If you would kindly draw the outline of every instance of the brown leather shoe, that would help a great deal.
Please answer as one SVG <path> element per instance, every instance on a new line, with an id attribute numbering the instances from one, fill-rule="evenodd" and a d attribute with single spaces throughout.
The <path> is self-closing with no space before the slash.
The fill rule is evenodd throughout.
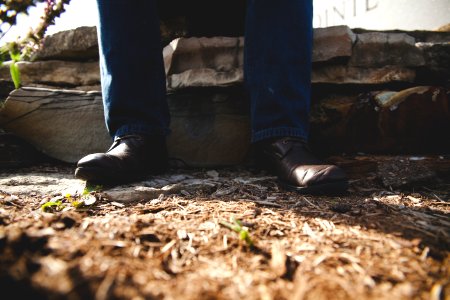
<path id="1" fill-rule="evenodd" d="M 256 149 L 256 159 L 259 164 L 278 177 L 280 184 L 287 189 L 310 194 L 331 194 L 342 193 L 346 191 L 348 187 L 348 181 L 346 175 L 343 170 L 334 165 L 326 164 L 314 156 L 310 151 L 307 145 L 302 139 L 291 137 L 285 137 L 260 142 L 255 145 Z"/>
<path id="2" fill-rule="evenodd" d="M 114 184 L 125 183 L 141 179 L 143 179 L 146 175 L 160 173 L 166 170 L 167 166 L 167 151 L 165 137 L 161 136 L 154 136 L 148 137 L 140 135 L 128 135 L 115 138 L 112 145 L 106 153 L 97 153 L 88 155 L 78 161 L 75 173 L 75 177 L 91 182 L 106 184 Z"/>

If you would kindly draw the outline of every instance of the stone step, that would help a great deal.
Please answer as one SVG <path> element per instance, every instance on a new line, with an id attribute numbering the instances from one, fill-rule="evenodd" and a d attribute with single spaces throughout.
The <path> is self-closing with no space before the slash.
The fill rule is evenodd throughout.
<path id="1" fill-rule="evenodd" d="M 442 87 L 419 86 L 400 91 L 381 91 L 348 95 L 327 95 L 314 100 L 311 113 L 311 145 L 321 155 L 330 155 L 340 153 L 450 153 L 450 140 L 447 133 L 450 132 L 449 90 Z M 111 143 L 111 139 L 107 133 L 104 123 L 101 93 L 69 90 L 54 90 L 38 88 L 22 88 L 12 92 L 0 113 L 0 127 L 20 137 L 48 156 L 66 162 L 75 162 L 86 154 L 105 151 Z M 185 89 L 168 95 L 169 108 L 172 116 L 171 127 L 172 132 L 168 140 L 169 153 L 172 163 L 180 166 L 203 167 L 235 165 L 249 162 L 250 149 L 250 129 L 249 102 L 242 87 L 233 87 Z"/>
<path id="2" fill-rule="evenodd" d="M 450 151 L 449 139 L 442 135 L 450 129 L 449 95 L 450 83 L 450 32 L 363 31 L 342 26 L 314 29 L 314 42 L 312 78 L 313 93 L 311 117 L 311 144 L 317 151 L 326 155 L 343 152 L 392 153 L 414 153 Z M 0 128 L 25 140 L 43 153 L 65 162 L 74 162 L 88 153 L 105 151 L 112 143 L 104 124 L 96 32 L 94 27 L 83 27 L 46 37 L 42 50 L 34 57 L 34 61 L 19 63 L 24 88 L 13 91 L 8 63 L 0 67 L 0 95 L 10 95 L 0 112 Z M 250 151 L 249 101 L 243 87 L 243 52 L 245 40 L 242 36 L 193 37 L 183 36 L 168 42 L 163 51 L 167 83 L 167 97 L 172 117 L 172 133 L 168 140 L 170 155 L 174 163 L 191 166 L 210 166 L 239 164 L 248 160 Z"/>
<path id="3" fill-rule="evenodd" d="M 312 84 L 336 84 L 375 85 L 397 83 L 410 83 L 416 85 L 432 85 L 430 78 L 437 84 L 449 85 L 450 79 L 450 35 L 445 36 L 447 41 L 417 38 L 407 33 L 391 32 L 371 32 L 355 33 L 345 25 L 325 28 L 314 29 Z M 243 51 L 245 42 L 243 37 L 222 37 L 186 37 L 175 39 L 163 49 L 168 91 L 194 87 L 226 86 L 243 83 Z M 36 55 L 33 62 L 19 62 L 23 86 L 33 86 L 76 89 L 87 90 L 91 87 L 100 85 L 99 58 L 90 54 L 96 46 L 96 36 L 91 28 L 81 27 L 70 31 L 58 33 L 45 39 L 43 48 Z M 11 82 L 9 66 L 6 62 L 0 69 L 0 82 Z"/>

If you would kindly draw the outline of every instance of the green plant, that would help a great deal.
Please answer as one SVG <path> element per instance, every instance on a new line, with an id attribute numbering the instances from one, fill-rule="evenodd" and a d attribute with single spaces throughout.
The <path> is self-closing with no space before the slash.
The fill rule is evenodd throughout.
<path id="1" fill-rule="evenodd" d="M 19 51 L 16 49 L 14 49 L 9 51 L 11 59 L 10 70 L 11 77 L 13 81 L 14 85 L 16 89 L 20 88 L 21 84 L 20 72 L 17 63 L 21 59 L 21 55 Z"/>
<path id="2" fill-rule="evenodd" d="M 41 207 L 41 209 L 46 212 L 49 212 L 58 211 L 62 210 L 64 206 L 63 203 L 62 199 L 60 199 L 55 201 L 51 201 L 44 203 Z"/>
<path id="3" fill-rule="evenodd" d="M 63 196 L 59 196 L 51 201 L 44 203 L 41 207 L 42 210 L 46 212 L 55 212 L 60 211 L 66 207 L 72 206 L 78 209 L 88 206 L 90 206 L 96 203 L 98 197 L 97 193 L 102 190 L 103 187 L 100 185 L 94 185 L 86 184 L 86 185 L 81 194 L 72 195 L 69 193 Z"/>
<path id="4" fill-rule="evenodd" d="M 29 60 L 34 52 L 40 48 L 42 39 L 43 39 L 48 27 L 53 24 L 55 19 L 61 15 L 65 11 L 64 6 L 70 3 L 70 0 L 8 0 L 0 2 L 0 41 L 10 29 L 16 25 L 18 15 L 23 14 L 27 15 L 30 8 L 40 3 L 46 2 L 46 6 L 40 22 L 35 28 L 30 30 L 24 37 L 16 41 L 7 43 L 0 48 L 0 67 L 6 60 L 11 60 L 10 67 L 10 73 L 16 89 L 21 86 L 20 72 L 16 62 L 24 60 Z"/>
<path id="5" fill-rule="evenodd" d="M 88 183 L 87 182 L 83 191 L 82 195 L 87 195 L 93 192 L 98 192 L 102 190 L 103 188 L 103 186 L 99 185 L 95 185 Z"/>
<path id="6" fill-rule="evenodd" d="M 243 226 L 242 222 L 232 217 L 231 219 L 231 223 L 223 220 L 219 221 L 219 224 L 225 227 L 238 233 L 239 235 L 240 240 L 241 240 L 245 241 L 248 246 L 252 246 L 254 245 L 249 233 L 247 227 Z"/>

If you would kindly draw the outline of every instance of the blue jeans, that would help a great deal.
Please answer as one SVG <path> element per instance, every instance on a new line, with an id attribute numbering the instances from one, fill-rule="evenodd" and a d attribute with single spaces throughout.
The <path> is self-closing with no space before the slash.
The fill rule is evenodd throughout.
<path id="1" fill-rule="evenodd" d="M 245 30 L 244 69 L 245 85 L 250 96 L 251 111 L 252 143 L 274 137 L 289 136 L 308 139 L 311 84 L 312 30 L 312 0 L 248 0 Z M 159 22 L 155 0 L 97 0 L 99 15 L 99 33 L 101 78 L 106 126 L 112 137 L 133 133 L 152 135 L 166 135 L 170 133 L 170 116 L 166 98 L 165 76 Z"/>

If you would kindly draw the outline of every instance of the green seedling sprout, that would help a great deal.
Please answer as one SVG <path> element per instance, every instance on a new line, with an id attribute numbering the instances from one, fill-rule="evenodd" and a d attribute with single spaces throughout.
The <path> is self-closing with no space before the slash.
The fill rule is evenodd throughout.
<path id="1" fill-rule="evenodd" d="M 13 49 L 11 50 L 10 51 L 10 56 L 12 60 L 10 66 L 10 74 L 14 84 L 15 88 L 17 89 L 21 87 L 21 78 L 19 69 L 17 64 L 21 59 L 21 54 L 17 50 Z"/>
<path id="2" fill-rule="evenodd" d="M 245 241 L 248 246 L 253 246 L 253 242 L 248 231 L 248 227 L 243 226 L 241 221 L 236 219 L 233 216 L 231 219 L 232 223 L 225 221 L 219 221 L 219 224 L 225 227 L 238 233 L 239 235 L 240 240 L 241 240 Z"/>
<path id="3" fill-rule="evenodd" d="M 81 196 L 77 195 L 73 196 L 69 193 L 65 195 L 57 200 L 48 202 L 42 205 L 41 209 L 46 212 L 53 212 L 62 210 L 65 207 L 70 205 L 78 209 L 87 206 L 93 205 L 96 201 L 96 196 L 92 194 L 99 191 L 103 188 L 99 185 L 95 185 L 86 184 L 86 185 L 82 192 Z"/>
<path id="4" fill-rule="evenodd" d="M 64 197 L 58 198 L 58 199 L 54 201 L 50 201 L 45 203 L 41 206 L 41 209 L 46 212 L 51 212 L 60 211 L 65 207 L 67 202 L 73 203 L 75 200 L 72 196 L 72 195 L 68 193 Z"/>
<path id="5" fill-rule="evenodd" d="M 103 186 L 99 185 L 93 185 L 86 182 L 86 185 L 83 191 L 82 195 L 87 195 L 91 193 L 92 192 L 97 192 L 102 190 L 103 188 Z"/>
<path id="6" fill-rule="evenodd" d="M 78 200 L 71 201 L 72 206 L 76 208 L 80 208 L 84 206 L 89 206 L 95 203 L 96 201 L 96 197 L 92 194 L 99 191 L 103 188 L 101 185 L 95 185 L 95 186 L 88 183 L 86 183 L 86 185 L 82 193 L 81 198 L 82 199 Z"/>
<path id="7" fill-rule="evenodd" d="M 62 200 L 59 200 L 55 201 L 51 201 L 47 202 L 41 206 L 41 209 L 45 212 L 50 212 L 55 210 L 58 211 L 62 209 L 63 204 Z"/>

